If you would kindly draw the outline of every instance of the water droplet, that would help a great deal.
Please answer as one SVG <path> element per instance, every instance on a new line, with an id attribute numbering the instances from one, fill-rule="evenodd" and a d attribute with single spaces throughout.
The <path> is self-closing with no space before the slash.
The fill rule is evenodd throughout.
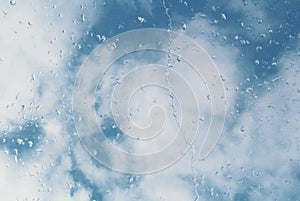
<path id="1" fill-rule="evenodd" d="M 82 14 L 81 17 L 82 22 L 85 22 L 86 19 L 84 14 Z"/>
<path id="2" fill-rule="evenodd" d="M 3 14 L 6 15 L 8 14 L 8 12 L 4 10 L 2 10 Z"/>
<path id="3" fill-rule="evenodd" d="M 226 20 L 227 18 L 225 14 L 223 13 L 222 12 L 221 16 L 223 20 Z"/>
<path id="4" fill-rule="evenodd" d="M 31 141 L 29 141 L 28 144 L 30 148 L 33 147 L 33 142 Z"/>
<path id="5" fill-rule="evenodd" d="M 135 179 L 134 175 L 133 177 L 132 175 L 129 179 L 129 183 L 133 183 Z"/>
<path id="6" fill-rule="evenodd" d="M 117 47 L 117 45 L 114 41 L 111 45 L 111 49 L 116 49 Z"/>
<path id="7" fill-rule="evenodd" d="M 102 36 L 98 34 L 96 36 L 99 42 L 102 42 L 106 40 L 106 37 L 104 36 Z"/>
<path id="8" fill-rule="evenodd" d="M 141 24 L 142 23 L 146 22 L 145 18 L 144 17 L 140 17 L 139 15 L 138 20 Z"/>
<path id="9" fill-rule="evenodd" d="M 214 188 L 211 188 L 210 191 L 210 195 L 213 196 L 214 196 Z"/>
<path id="10" fill-rule="evenodd" d="M 57 115 L 61 115 L 61 111 L 58 109 L 56 109 L 56 113 Z"/>
<path id="11" fill-rule="evenodd" d="M 245 132 L 246 130 L 244 126 L 241 126 L 240 129 L 241 132 Z"/>
<path id="12" fill-rule="evenodd" d="M 24 143 L 23 139 L 18 138 L 17 141 L 18 144 L 20 145 L 24 145 Z"/>
<path id="13" fill-rule="evenodd" d="M 256 49 L 256 51 L 262 50 L 262 46 L 257 46 Z"/>
<path id="14" fill-rule="evenodd" d="M 36 77 L 37 76 L 33 73 L 31 76 L 31 80 L 34 81 L 35 81 Z"/>
<path id="15" fill-rule="evenodd" d="M 262 33 L 258 35 L 261 37 L 264 38 L 266 37 L 266 35 Z"/>
<path id="16" fill-rule="evenodd" d="M 253 90 L 250 86 L 249 88 L 246 88 L 246 93 L 250 93 L 254 91 Z"/>
<path id="17" fill-rule="evenodd" d="M 14 149 L 14 153 L 17 157 L 18 155 L 18 149 Z"/>
<path id="18" fill-rule="evenodd" d="M 206 14 L 200 14 L 199 16 L 202 18 L 206 18 L 207 17 Z"/>
<path id="19" fill-rule="evenodd" d="M 10 0 L 10 5 L 14 6 L 15 4 L 16 6 L 16 0 Z"/>

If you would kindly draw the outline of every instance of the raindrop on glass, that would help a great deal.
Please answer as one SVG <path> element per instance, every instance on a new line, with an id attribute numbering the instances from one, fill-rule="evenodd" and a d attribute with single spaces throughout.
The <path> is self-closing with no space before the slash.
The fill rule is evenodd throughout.
<path id="1" fill-rule="evenodd" d="M 14 6 L 15 4 L 16 6 L 16 0 L 10 0 L 10 5 Z"/>

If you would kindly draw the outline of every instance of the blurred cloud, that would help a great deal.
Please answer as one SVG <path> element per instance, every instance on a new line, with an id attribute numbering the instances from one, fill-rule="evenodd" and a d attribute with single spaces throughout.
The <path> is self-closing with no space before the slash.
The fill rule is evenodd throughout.
<path id="1" fill-rule="evenodd" d="M 1 26 L 0 39 L 0 89 L 1 93 L 0 104 L 0 119 L 1 137 L 3 146 L 9 145 L 1 152 L 0 163 L 1 174 L 0 193 L 3 200 L 74 200 L 70 197 L 68 184 L 72 182 L 72 178 L 66 174 L 70 167 L 70 159 L 68 155 L 67 147 L 71 136 L 66 133 L 66 128 L 59 119 L 63 109 L 58 103 L 62 99 L 64 91 L 63 87 L 67 82 L 64 72 L 67 67 L 69 61 L 78 47 L 78 42 L 97 17 L 93 1 L 79 1 L 71 2 L 51 1 L 47 2 L 33 1 L 29 2 L 19 1 L 12 3 L 2 0 L 0 8 L 1 12 L 0 22 Z M 17 142 L 29 143 L 26 136 L 39 138 L 31 141 L 27 148 L 27 155 L 21 155 L 21 150 L 25 149 L 25 144 L 16 144 L 13 155 L 5 154 L 13 140 L 17 140 L 15 131 L 22 128 Z M 31 121 L 40 123 L 41 131 L 33 132 L 34 126 L 27 129 L 26 125 Z M 88 199 L 87 192 L 81 191 L 74 197 L 81 198 Z M 64 161 L 59 163 L 59 158 Z"/>

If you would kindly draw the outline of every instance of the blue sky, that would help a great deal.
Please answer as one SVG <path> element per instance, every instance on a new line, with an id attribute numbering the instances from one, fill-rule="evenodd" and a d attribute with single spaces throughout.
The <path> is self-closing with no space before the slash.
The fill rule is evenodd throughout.
<path id="1" fill-rule="evenodd" d="M 300 200 L 300 157 L 299 121 L 300 117 L 299 48 L 300 28 L 299 15 L 300 5 L 298 1 L 255 1 L 251 0 L 209 1 L 153 1 L 149 0 L 105 1 L 78 0 L 71 3 L 66 1 L 16 1 L 0 0 L 0 45 L 0 195 L 4 201 L 23 200 L 110 200 L 119 201 L 150 200 L 232 200 L 236 201 L 265 200 Z M 78 138 L 72 116 L 72 92 L 76 76 L 82 63 L 92 50 L 106 40 L 120 33 L 141 28 L 164 28 L 179 32 L 191 38 L 207 51 L 222 76 L 227 100 L 227 114 L 223 134 L 218 144 L 209 157 L 201 161 L 197 159 L 201 138 L 197 141 L 183 158 L 171 167 L 155 174 L 145 175 L 121 174 L 108 169 L 91 157 Z M 114 136 L 121 131 L 117 128 L 112 128 L 113 120 L 108 118 L 101 124 L 108 127 L 107 135 Z M 132 63 L 136 65 L 149 61 L 152 57 L 146 57 Z M 209 123 L 205 117 L 202 124 L 204 133 Z M 111 86 L 99 94 L 105 97 Z M 119 73 L 117 65 L 112 73 Z M 101 111 L 108 108 L 98 105 Z M 116 143 L 121 143 L 123 139 L 118 139 Z"/>

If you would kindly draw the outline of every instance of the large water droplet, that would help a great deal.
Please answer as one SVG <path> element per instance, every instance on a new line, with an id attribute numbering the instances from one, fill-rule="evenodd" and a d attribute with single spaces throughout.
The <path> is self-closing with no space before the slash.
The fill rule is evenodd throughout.
<path id="1" fill-rule="evenodd" d="M 14 6 L 15 4 L 16 6 L 16 0 L 10 0 L 10 5 Z"/>

